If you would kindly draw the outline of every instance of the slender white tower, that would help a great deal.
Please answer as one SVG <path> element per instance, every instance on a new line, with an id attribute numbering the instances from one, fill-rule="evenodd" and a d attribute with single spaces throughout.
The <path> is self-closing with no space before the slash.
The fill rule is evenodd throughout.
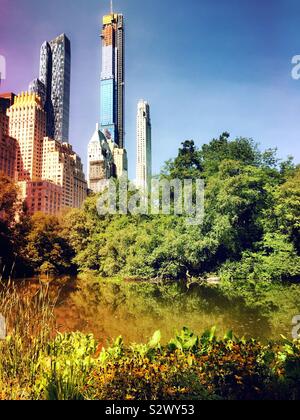
<path id="1" fill-rule="evenodd" d="M 137 117 L 137 151 L 136 174 L 136 183 L 137 187 L 141 189 L 150 191 L 151 186 L 152 170 L 152 144 L 151 125 L 150 108 L 149 103 L 141 99 L 138 104 Z"/>

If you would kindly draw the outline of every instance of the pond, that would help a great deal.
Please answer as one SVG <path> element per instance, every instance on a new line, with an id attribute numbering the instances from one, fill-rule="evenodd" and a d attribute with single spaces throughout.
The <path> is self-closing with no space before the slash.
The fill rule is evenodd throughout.
<path id="1" fill-rule="evenodd" d="M 279 339 L 281 334 L 291 338 L 291 325 L 292 319 L 297 313 L 297 303 L 292 303 L 286 312 L 277 307 L 271 317 L 267 316 L 258 309 L 249 308 L 242 299 L 228 299 L 221 292 L 218 286 L 206 286 L 193 285 L 188 289 L 179 284 L 167 285 L 139 282 L 133 282 L 117 280 L 105 280 L 90 276 L 86 276 L 78 278 L 67 278 L 52 280 L 49 284 L 49 289 L 53 298 L 58 297 L 55 307 L 55 314 L 58 331 L 63 332 L 81 331 L 85 333 L 93 333 L 100 342 L 104 344 L 121 335 L 127 343 L 147 341 L 156 330 L 161 330 L 164 342 L 173 337 L 175 332 L 181 330 L 184 326 L 200 334 L 216 325 L 220 337 L 230 330 L 240 337 L 250 337 L 264 341 L 268 339 Z M 16 283 L 21 293 L 36 293 L 41 286 L 39 280 L 35 278 Z"/>

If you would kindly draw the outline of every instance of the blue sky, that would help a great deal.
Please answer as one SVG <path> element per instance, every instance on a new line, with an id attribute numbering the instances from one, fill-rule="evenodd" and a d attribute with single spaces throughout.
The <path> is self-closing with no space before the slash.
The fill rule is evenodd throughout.
<path id="1" fill-rule="evenodd" d="M 176 155 L 180 143 L 186 139 L 194 139 L 198 146 L 228 130 L 233 137 L 240 136 L 251 137 L 264 148 L 278 147 L 282 159 L 291 153 L 300 163 L 300 81 L 291 79 L 292 57 L 300 53 L 300 0 L 114 0 L 115 10 L 124 14 L 126 21 L 126 143 L 129 155 L 130 176 L 135 177 L 135 130 L 137 101 L 143 97 L 151 103 L 153 134 L 153 154 L 154 172 L 158 172 L 165 160 Z M 87 144 L 99 119 L 100 102 L 100 40 L 101 16 L 109 11 L 109 0 L 0 0 L 0 54 L 5 55 L 7 62 L 7 79 L 1 87 L 1 91 L 11 90 L 17 93 L 27 89 L 28 82 L 38 75 L 39 49 L 44 40 L 49 40 L 64 32 L 70 37 L 72 45 L 72 73 L 70 141 L 86 163 Z"/>

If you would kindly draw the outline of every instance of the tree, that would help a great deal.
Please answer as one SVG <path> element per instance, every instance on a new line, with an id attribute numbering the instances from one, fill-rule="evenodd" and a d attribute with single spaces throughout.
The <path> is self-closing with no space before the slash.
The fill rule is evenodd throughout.
<path id="1" fill-rule="evenodd" d="M 62 274 L 68 272 L 72 272 L 75 268 L 72 262 L 74 255 L 74 251 L 66 239 L 64 234 L 60 220 L 56 217 L 47 215 L 40 213 L 36 213 L 31 219 L 29 232 L 25 238 L 25 245 L 22 250 L 22 256 L 26 261 L 28 266 L 32 268 L 35 272 L 39 272 L 47 270 L 57 274 Z"/>
<path id="2" fill-rule="evenodd" d="M 237 161 L 224 160 L 220 164 L 219 171 L 213 176 L 208 178 L 206 190 L 206 214 L 204 226 L 204 234 L 210 237 L 217 239 L 219 246 L 215 258 L 223 262 L 229 259 L 236 259 L 240 258 L 243 251 L 247 249 L 253 249 L 253 244 L 261 240 L 264 232 L 262 220 L 265 211 L 272 203 L 272 196 L 269 190 L 269 185 L 272 180 L 264 170 L 255 166 L 246 166 Z"/>
<path id="3" fill-rule="evenodd" d="M 241 279 L 255 281 L 288 281 L 300 279 L 300 258 L 297 254 L 294 246 L 290 241 L 288 237 L 279 233 L 267 233 L 260 242 L 255 245 L 256 250 L 252 252 L 248 251 L 244 251 L 241 261 L 227 265 L 224 272 L 225 276 L 229 277 L 234 281 Z"/>
<path id="4" fill-rule="evenodd" d="M 242 138 L 238 138 L 230 142 L 230 133 L 225 132 L 218 139 L 214 139 L 208 144 L 203 145 L 200 152 L 202 158 L 205 175 L 207 177 L 214 175 L 219 169 L 221 163 L 225 160 L 239 161 L 245 165 L 259 166 L 261 158 L 261 156 L 257 146 L 252 139 Z"/>
<path id="5" fill-rule="evenodd" d="M 199 150 L 193 141 L 185 141 L 174 160 L 168 162 L 163 176 L 170 178 L 205 178 L 205 212 L 204 223 L 200 226 L 188 226 L 184 217 L 169 215 L 152 216 L 130 215 L 126 216 L 116 215 L 98 216 L 96 208 L 97 196 L 88 198 L 82 210 L 74 210 L 67 215 L 64 228 L 65 234 L 76 253 L 74 260 L 81 270 L 95 270 L 103 276 L 130 276 L 142 278 L 184 279 L 188 276 L 201 276 L 206 273 L 219 271 L 225 264 L 232 263 L 238 268 L 246 280 L 248 276 L 247 271 L 263 278 L 284 279 L 294 276 L 298 273 L 297 245 L 299 241 L 299 174 L 289 161 L 280 166 L 275 150 L 259 151 L 257 145 L 250 139 L 239 138 L 230 142 L 228 132 L 224 134 Z M 287 269 L 287 265 L 294 264 L 296 269 Z M 281 264 L 281 259 L 285 259 L 287 264 Z M 274 246 L 269 248 L 273 240 Z"/>
<path id="6" fill-rule="evenodd" d="M 6 176 L 0 174 L 0 275 L 6 277 L 10 275 L 15 266 L 16 262 L 18 248 L 17 247 L 17 241 L 16 228 L 18 224 L 17 222 L 17 218 L 22 218 L 22 204 L 18 197 L 18 189 L 14 182 Z"/>
<path id="7" fill-rule="evenodd" d="M 276 203 L 274 211 L 274 220 L 273 227 L 279 230 L 283 234 L 287 235 L 294 244 L 299 254 L 300 252 L 300 168 L 297 168 L 291 175 L 284 184 L 278 187 L 274 194 Z"/>
<path id="8" fill-rule="evenodd" d="M 8 227 L 14 224 L 15 220 L 16 213 L 20 206 L 18 199 L 18 191 L 16 186 L 14 182 L 5 176 L 0 174 L 0 222 Z"/>
<path id="9" fill-rule="evenodd" d="M 193 140 L 187 140 L 182 143 L 182 148 L 180 148 L 178 152 L 178 156 L 173 160 L 166 162 L 165 172 L 170 178 L 175 179 L 183 179 L 198 178 L 202 171 L 202 163 L 200 154 L 198 149 L 197 149 Z"/>

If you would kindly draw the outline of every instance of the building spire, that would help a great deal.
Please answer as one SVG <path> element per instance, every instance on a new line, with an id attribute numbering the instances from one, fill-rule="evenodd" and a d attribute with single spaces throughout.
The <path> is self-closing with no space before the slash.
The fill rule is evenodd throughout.
<path id="1" fill-rule="evenodd" d="M 110 0 L 110 13 L 113 14 L 113 0 Z"/>

